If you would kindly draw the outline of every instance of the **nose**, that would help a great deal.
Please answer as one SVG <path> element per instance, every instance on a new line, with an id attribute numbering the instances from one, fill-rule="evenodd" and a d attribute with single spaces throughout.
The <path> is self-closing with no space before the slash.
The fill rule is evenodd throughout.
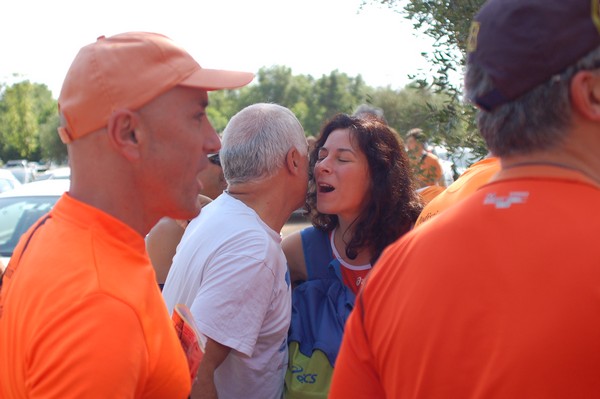
<path id="1" fill-rule="evenodd" d="M 325 173 L 329 173 L 331 172 L 331 168 L 329 160 L 329 157 L 326 157 L 320 161 L 317 162 L 314 167 L 314 173 L 316 174 Z"/>
<path id="2" fill-rule="evenodd" d="M 206 129 L 205 133 L 204 150 L 207 154 L 216 153 L 220 150 L 221 146 L 221 142 L 220 138 L 216 132 L 216 131 L 208 119 L 206 121 L 205 129 Z"/>

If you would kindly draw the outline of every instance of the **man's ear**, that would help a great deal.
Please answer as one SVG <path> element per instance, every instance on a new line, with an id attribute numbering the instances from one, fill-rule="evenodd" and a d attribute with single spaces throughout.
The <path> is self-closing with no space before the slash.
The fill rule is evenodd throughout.
<path id="1" fill-rule="evenodd" d="M 573 106 L 577 112 L 587 119 L 600 122 L 600 73 L 592 71 L 580 71 L 572 78 L 570 86 L 570 92 Z"/>
<path id="2" fill-rule="evenodd" d="M 286 162 L 288 170 L 293 174 L 297 174 L 299 170 L 300 161 L 299 157 L 301 156 L 297 149 L 294 147 L 290 149 L 286 155 Z"/>
<path id="3" fill-rule="evenodd" d="M 138 132 L 136 132 L 139 122 L 137 115 L 133 111 L 126 109 L 119 109 L 114 111 L 109 118 L 107 130 L 108 138 L 111 146 L 126 158 L 130 160 L 137 160 L 140 156 L 140 152 Z"/>

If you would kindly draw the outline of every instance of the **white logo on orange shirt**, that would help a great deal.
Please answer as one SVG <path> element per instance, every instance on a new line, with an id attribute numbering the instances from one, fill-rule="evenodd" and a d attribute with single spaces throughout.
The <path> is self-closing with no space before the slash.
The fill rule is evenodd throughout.
<path id="1" fill-rule="evenodd" d="M 529 195 L 529 192 L 510 192 L 508 196 L 497 196 L 496 193 L 491 193 L 486 196 L 484 201 L 484 205 L 494 205 L 498 209 L 505 209 L 509 208 L 514 204 L 521 204 L 525 203 Z"/>

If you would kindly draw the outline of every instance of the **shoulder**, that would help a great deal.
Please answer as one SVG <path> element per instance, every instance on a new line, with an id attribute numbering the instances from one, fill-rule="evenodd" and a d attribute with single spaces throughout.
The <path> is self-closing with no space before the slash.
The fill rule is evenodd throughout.
<path id="1" fill-rule="evenodd" d="M 432 164 L 436 164 L 439 165 L 440 163 L 440 161 L 438 157 L 434 154 L 430 152 L 426 152 L 425 161 Z"/>
<path id="2" fill-rule="evenodd" d="M 432 160 L 438 161 L 439 159 L 439 157 L 433 153 L 428 151 L 426 153 L 426 157 Z"/>
<path id="3" fill-rule="evenodd" d="M 282 242 L 282 248 L 288 262 L 288 264 L 293 263 L 297 264 L 299 263 L 304 264 L 304 256 L 303 251 L 302 236 L 300 231 L 297 231 L 284 238 Z"/>
<path id="4" fill-rule="evenodd" d="M 290 276 L 292 283 L 301 280 L 306 280 L 307 276 L 302 240 L 302 236 L 300 231 L 291 234 L 282 240 L 282 248 L 286 258 L 288 268 L 290 272 Z"/>
<path id="5" fill-rule="evenodd" d="M 146 237 L 146 248 L 151 258 L 156 255 L 160 255 L 164 251 L 171 251 L 172 247 L 177 245 L 181 239 L 184 233 L 184 229 L 173 219 L 167 218 L 163 218 L 152 228 Z"/>
<path id="6" fill-rule="evenodd" d="M 213 201 L 210 197 L 200 194 L 198 196 L 198 203 L 200 207 L 201 208 L 202 208 L 207 205 Z"/>
<path id="7" fill-rule="evenodd" d="M 176 220 L 166 217 L 164 217 L 152 228 L 146 237 L 146 240 L 163 239 L 167 237 L 175 236 L 179 239 L 183 234 L 184 230 L 180 224 L 178 224 Z"/>

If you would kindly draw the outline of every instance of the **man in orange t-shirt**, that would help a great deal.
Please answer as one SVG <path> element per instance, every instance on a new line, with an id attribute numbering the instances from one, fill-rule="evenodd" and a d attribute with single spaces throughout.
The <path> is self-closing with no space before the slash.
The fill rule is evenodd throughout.
<path id="1" fill-rule="evenodd" d="M 58 101 L 61 120 L 59 135 L 67 146 L 71 171 L 71 185 L 52 210 L 23 235 L 0 281 L 0 398 L 187 398 L 191 388 L 191 376 L 185 355 L 155 281 L 155 275 L 145 250 L 144 237 L 155 223 L 163 216 L 189 220 L 198 214 L 197 197 L 201 187 L 197 181 L 198 172 L 208 164 L 207 154 L 219 151 L 220 141 L 206 116 L 207 90 L 240 87 L 250 82 L 254 74 L 202 69 L 190 55 L 169 39 L 159 34 L 132 32 L 101 38 L 80 50 L 66 76 Z"/>
<path id="2" fill-rule="evenodd" d="M 600 26 L 597 3 L 586 0 L 487 0 L 475 18 L 471 34 L 465 84 L 467 97 L 479 106 L 478 127 L 490 151 L 500 159 L 501 169 L 492 181 L 388 247 L 374 267 L 349 318 L 333 378 L 329 398 L 572 398 L 596 397 L 600 391 L 600 317 L 600 247 L 597 242 L 600 225 L 600 142 Z"/>

